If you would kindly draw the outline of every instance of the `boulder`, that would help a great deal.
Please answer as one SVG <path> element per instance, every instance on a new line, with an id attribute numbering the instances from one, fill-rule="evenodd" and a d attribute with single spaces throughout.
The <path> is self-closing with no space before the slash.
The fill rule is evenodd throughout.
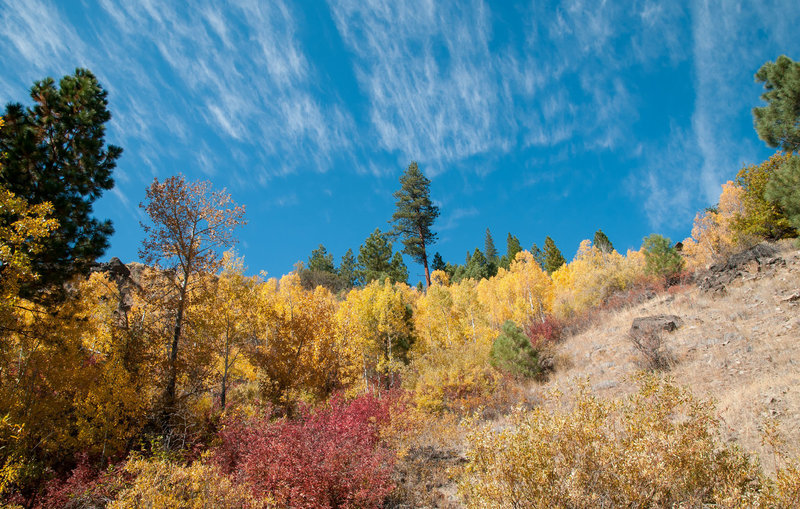
<path id="1" fill-rule="evenodd" d="M 665 331 L 670 332 L 675 330 L 683 325 L 682 319 L 675 315 L 668 315 L 664 314 L 635 318 L 632 323 L 630 330 L 631 335 L 647 334 L 659 331 Z"/>

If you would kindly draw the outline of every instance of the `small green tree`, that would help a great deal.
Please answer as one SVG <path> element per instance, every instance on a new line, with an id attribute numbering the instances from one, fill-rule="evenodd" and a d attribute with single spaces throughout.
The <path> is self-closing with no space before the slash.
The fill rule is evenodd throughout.
<path id="1" fill-rule="evenodd" d="M 599 228 L 595 234 L 594 233 L 593 245 L 597 248 L 602 252 L 607 254 L 612 253 L 614 249 L 612 244 L 604 232 Z"/>
<path id="2" fill-rule="evenodd" d="M 389 277 L 393 283 L 398 282 L 407 283 L 408 277 L 408 270 L 405 264 L 401 252 L 395 252 L 392 258 L 390 265 Z"/>
<path id="3" fill-rule="evenodd" d="M 400 237 L 404 245 L 403 253 L 410 255 L 415 261 L 423 265 L 425 271 L 426 285 L 431 286 L 427 249 L 437 241 L 437 235 L 432 230 L 433 223 L 439 214 L 438 207 L 430 200 L 430 180 L 420 171 L 416 162 L 412 162 L 400 179 L 401 188 L 393 194 L 396 199 L 396 210 L 392 217 L 394 228 L 391 235 L 395 238 Z"/>
<path id="4" fill-rule="evenodd" d="M 376 279 L 382 281 L 388 277 L 393 282 L 405 282 L 408 278 L 408 272 L 401 255 L 397 253 L 393 256 L 392 245 L 387 236 L 377 229 L 368 237 L 360 248 L 358 257 L 360 282 L 367 284 Z"/>
<path id="5" fill-rule="evenodd" d="M 493 343 L 490 353 L 490 361 L 495 368 L 521 378 L 531 378 L 537 376 L 540 372 L 538 353 L 532 346 L 529 339 L 513 321 L 509 320 L 503 324 L 501 333 Z"/>
<path id="6" fill-rule="evenodd" d="M 439 270 L 446 271 L 446 265 L 440 253 L 436 252 L 431 263 L 431 271 L 435 271 Z"/>
<path id="7" fill-rule="evenodd" d="M 318 248 L 312 251 L 308 261 L 308 269 L 314 271 L 332 273 L 336 273 L 336 271 L 333 260 L 333 255 L 329 253 L 323 244 L 319 244 Z"/>
<path id="8" fill-rule="evenodd" d="M 774 62 L 766 62 L 755 75 L 756 81 L 764 83 L 765 92 L 760 97 L 768 104 L 763 107 L 757 107 L 753 109 L 756 130 L 760 138 L 773 148 L 779 147 L 788 152 L 796 152 L 800 147 L 800 62 L 795 62 L 783 54 Z"/>
<path id="9" fill-rule="evenodd" d="M 340 264 L 338 272 L 340 278 L 345 286 L 346 289 L 352 288 L 358 284 L 358 265 L 352 249 L 349 249 L 342 258 Z"/>
<path id="10" fill-rule="evenodd" d="M 657 234 L 652 234 L 643 239 L 643 248 L 645 259 L 645 272 L 651 275 L 660 276 L 668 279 L 676 275 L 682 271 L 684 266 L 684 261 L 677 249 L 672 246 L 670 239 Z"/>
<path id="11" fill-rule="evenodd" d="M 552 239 L 547 235 L 544 245 L 544 268 L 548 274 L 552 274 L 554 272 L 566 263 L 566 261 L 561 252 L 557 247 Z"/>

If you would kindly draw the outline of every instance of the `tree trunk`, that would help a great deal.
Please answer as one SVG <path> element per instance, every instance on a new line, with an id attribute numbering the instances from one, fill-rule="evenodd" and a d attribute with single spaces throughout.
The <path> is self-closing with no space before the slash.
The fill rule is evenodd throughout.
<path id="1" fill-rule="evenodd" d="M 226 331 L 226 343 L 225 347 L 224 368 L 222 380 L 221 392 L 220 397 L 220 402 L 221 408 L 224 412 L 226 405 L 226 396 L 227 382 L 229 366 L 229 336 Z"/>
<path id="2" fill-rule="evenodd" d="M 426 252 L 425 239 L 422 233 L 421 227 L 418 231 L 419 231 L 421 241 L 423 266 L 424 266 L 426 282 L 426 289 L 430 287 L 431 283 L 430 274 L 427 256 Z"/>
<path id="3" fill-rule="evenodd" d="M 165 394 L 165 410 L 169 413 L 174 405 L 176 396 L 177 363 L 179 344 L 182 328 L 182 324 L 185 306 L 186 297 L 188 286 L 188 274 L 184 279 L 180 292 L 178 307 L 174 328 L 168 366 L 168 375 Z"/>

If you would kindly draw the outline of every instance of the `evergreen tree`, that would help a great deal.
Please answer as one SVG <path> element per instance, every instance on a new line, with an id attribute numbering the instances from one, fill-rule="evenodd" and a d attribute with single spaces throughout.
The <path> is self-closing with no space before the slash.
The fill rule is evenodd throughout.
<path id="1" fill-rule="evenodd" d="M 492 277 L 496 275 L 501 261 L 496 250 L 489 228 L 487 227 L 485 237 L 485 254 L 489 276 Z"/>
<path id="2" fill-rule="evenodd" d="M 312 271 L 331 273 L 336 273 L 336 271 L 333 260 L 333 255 L 327 252 L 327 249 L 320 243 L 318 248 L 312 251 L 308 261 L 308 269 Z"/>
<path id="3" fill-rule="evenodd" d="M 531 249 L 531 253 L 534 259 L 541 269 L 544 270 L 545 264 L 545 255 L 543 251 L 538 247 L 536 243 L 534 243 Z"/>
<path id="4" fill-rule="evenodd" d="M 493 241 L 489 228 L 487 228 L 485 235 L 485 256 L 488 262 L 498 262 L 498 254 Z"/>
<path id="5" fill-rule="evenodd" d="M 431 271 L 435 271 L 439 270 L 446 271 L 446 265 L 440 253 L 436 252 L 433 257 L 431 264 Z"/>
<path id="6" fill-rule="evenodd" d="M 490 353 L 490 362 L 496 368 L 521 378 L 531 378 L 537 376 L 541 370 L 539 364 L 538 353 L 532 346 L 530 340 L 518 326 L 513 321 L 509 320 L 503 324 L 501 333 L 493 343 Z"/>
<path id="7" fill-rule="evenodd" d="M 401 252 L 395 252 L 392 258 L 390 265 L 389 276 L 392 282 L 393 283 L 400 282 L 407 283 L 408 277 L 408 270 L 405 264 Z"/>
<path id="8" fill-rule="evenodd" d="M 483 253 L 477 248 L 476 248 L 465 268 L 465 272 L 463 278 L 473 279 L 477 280 L 489 278 L 491 276 L 489 264 Z"/>
<path id="9" fill-rule="evenodd" d="M 656 234 L 651 234 L 643 240 L 642 248 L 644 252 L 645 260 L 645 272 L 652 275 L 661 276 L 668 279 L 676 275 L 683 269 L 684 261 L 677 249 L 671 245 L 671 240 L 660 235 Z"/>
<path id="10" fill-rule="evenodd" d="M 604 253 L 610 253 L 614 251 L 613 245 L 608 238 L 602 231 L 601 229 L 598 229 L 594 236 L 593 243 L 594 246 Z"/>
<path id="11" fill-rule="evenodd" d="M 111 174 L 122 151 L 119 147 L 105 144 L 105 124 L 112 118 L 107 108 L 107 94 L 90 71 L 78 68 L 74 74 L 63 77 L 57 86 L 51 77 L 33 84 L 30 95 L 36 104 L 31 109 L 18 104 L 8 104 L 3 115 L 6 125 L 0 132 L 0 151 L 7 156 L 4 167 L 0 171 L 0 185 L 32 205 L 50 202 L 53 206 L 53 217 L 59 221 L 58 229 L 42 242 L 43 250 L 29 253 L 34 271 L 40 275 L 38 280 L 30 281 L 24 292 L 33 297 L 37 289 L 60 285 L 75 274 L 86 274 L 94 262 L 108 247 L 113 228 L 109 220 L 99 221 L 92 216 L 93 202 L 114 185 Z M 0 227 L 5 226 L 8 216 L 0 219 Z"/>
<path id="12" fill-rule="evenodd" d="M 545 256 L 544 267 L 547 273 L 551 274 L 566 263 L 566 261 L 560 251 L 556 246 L 553 240 L 547 235 L 544 245 L 544 254 Z"/>
<path id="13" fill-rule="evenodd" d="M 360 278 L 361 282 L 366 284 L 376 279 L 382 280 L 390 276 L 392 259 L 392 245 L 388 240 L 386 235 L 376 228 L 374 232 L 368 237 L 360 248 L 358 258 Z"/>
<path id="14" fill-rule="evenodd" d="M 338 272 L 340 278 L 347 289 L 354 287 L 358 284 L 358 265 L 352 249 L 349 249 L 342 258 L 340 264 Z"/>
<path id="15" fill-rule="evenodd" d="M 765 92 L 761 96 L 768 106 L 753 108 L 756 130 L 760 138 L 773 148 L 779 147 L 787 152 L 797 152 L 800 147 L 800 62 L 794 62 L 783 54 L 774 62 L 766 62 L 755 75 L 756 81 L 764 83 Z"/>
<path id="16" fill-rule="evenodd" d="M 509 266 L 514 260 L 517 254 L 522 251 L 522 247 L 518 238 L 510 233 L 508 233 L 507 240 L 507 257 Z"/>
<path id="17" fill-rule="evenodd" d="M 397 199 L 395 212 L 392 217 L 394 228 L 392 233 L 394 237 L 400 237 L 404 245 L 403 253 L 410 255 L 412 259 L 424 266 L 427 287 L 431 284 L 428 262 L 427 249 L 437 241 L 436 235 L 431 229 L 435 220 L 439 214 L 438 207 L 433 204 L 430 198 L 430 182 L 419 169 L 416 162 L 412 162 L 400 179 L 401 188 L 392 195 Z"/>

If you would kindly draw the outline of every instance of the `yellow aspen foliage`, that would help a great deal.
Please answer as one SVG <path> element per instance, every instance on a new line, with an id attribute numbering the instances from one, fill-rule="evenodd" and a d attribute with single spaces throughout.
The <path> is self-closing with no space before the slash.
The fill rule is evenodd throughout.
<path id="1" fill-rule="evenodd" d="M 471 279 L 465 279 L 450 286 L 440 284 L 439 271 L 435 271 L 432 277 L 433 283 L 425 295 L 417 300 L 414 312 L 415 326 L 418 336 L 418 341 L 414 347 L 414 351 L 418 356 L 434 349 L 460 347 L 466 343 L 491 342 L 495 334 L 489 326 L 486 308 L 478 299 L 477 282 Z"/>
<path id="2" fill-rule="evenodd" d="M 337 316 L 339 332 L 338 336 L 347 365 L 347 380 L 353 384 L 359 377 L 365 389 L 369 388 L 371 382 L 376 378 L 388 387 L 393 384 L 399 371 L 407 361 L 407 354 L 414 340 L 414 328 L 412 320 L 412 312 L 416 292 L 403 283 L 391 284 L 388 279 L 384 282 L 374 281 L 361 289 L 349 292 L 345 301 L 341 303 Z"/>
<path id="3" fill-rule="evenodd" d="M 339 358 L 336 342 L 335 297 L 325 287 L 318 287 L 312 291 L 304 291 L 300 278 L 295 272 L 282 277 L 279 281 L 272 279 L 257 286 L 257 336 L 251 341 L 246 353 L 249 360 L 257 369 L 262 393 L 275 404 L 286 405 L 296 399 L 316 399 L 325 397 L 338 386 Z"/>
<path id="4" fill-rule="evenodd" d="M 523 325 L 533 320 L 541 319 L 551 310 L 553 294 L 550 277 L 546 274 L 528 251 L 520 251 L 516 256 L 508 270 L 500 268 L 496 276 L 489 279 L 481 280 L 477 288 L 480 301 L 489 311 L 489 322 L 493 328 L 498 330 L 506 320 L 511 320 L 518 324 Z"/>
<path id="5" fill-rule="evenodd" d="M 694 270 L 705 268 L 726 257 L 751 240 L 736 232 L 734 225 L 745 214 L 745 206 L 743 202 L 744 190 L 731 181 L 723 184 L 718 206 L 714 209 L 710 209 L 696 215 L 691 235 L 683 243 L 683 255 L 687 262 L 687 269 Z"/>
<path id="6" fill-rule="evenodd" d="M 629 252 L 625 258 L 616 251 L 604 252 L 592 245 L 591 241 L 583 240 L 575 257 L 569 264 L 564 265 L 552 274 L 554 300 L 552 309 L 554 314 L 562 318 L 567 318 L 588 310 L 601 304 L 614 292 L 624 290 L 644 276 L 644 259 L 640 252 Z"/>
<path id="7" fill-rule="evenodd" d="M 219 399 L 220 406 L 224 410 L 227 406 L 229 389 L 238 382 L 255 381 L 256 375 L 254 367 L 248 363 L 243 351 L 258 337 L 258 286 L 263 283 L 259 277 L 245 277 L 243 260 L 230 251 L 223 254 L 223 271 L 211 284 L 208 297 L 200 302 L 202 310 L 198 315 L 202 333 L 213 352 L 212 373 L 210 385 Z"/>
<path id="8" fill-rule="evenodd" d="M 30 256 L 42 248 L 41 241 L 50 235 L 58 226 L 58 220 L 48 217 L 52 212 L 52 205 L 47 202 L 36 205 L 30 205 L 23 199 L 0 186 L 0 214 L 9 220 L 0 223 L 0 264 L 3 268 L 0 278 L 0 318 L 3 322 L 4 327 L 8 328 L 11 324 L 5 321 L 13 319 L 13 306 L 19 298 L 19 285 L 28 280 L 34 279 L 38 276 L 31 271 Z"/>

